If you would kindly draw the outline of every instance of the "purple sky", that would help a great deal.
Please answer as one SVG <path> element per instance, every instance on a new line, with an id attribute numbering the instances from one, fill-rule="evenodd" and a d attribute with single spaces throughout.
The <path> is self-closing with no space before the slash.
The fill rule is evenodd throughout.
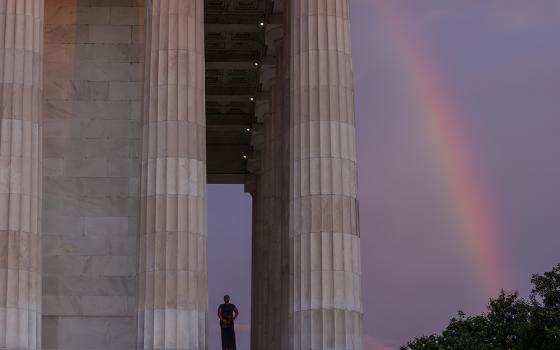
<path id="1" fill-rule="evenodd" d="M 467 135 L 467 146 L 474 155 L 496 217 L 510 281 L 504 288 L 528 295 L 530 274 L 548 270 L 560 260 L 560 2 L 555 0 L 453 0 L 390 0 L 397 2 L 422 44 L 431 54 L 437 76 L 449 89 L 447 94 Z M 358 139 L 362 242 L 365 350 L 382 350 L 395 348 L 414 336 L 439 331 L 459 308 L 469 313 L 482 311 L 488 296 L 478 277 L 480 272 L 465 248 L 447 206 L 445 186 L 434 162 L 434 155 L 427 151 L 425 134 L 419 126 L 418 118 L 425 118 L 411 98 L 407 75 L 394 48 L 395 37 L 382 22 L 387 19 L 379 0 L 351 0 Z M 239 324 L 249 324 L 251 198 L 238 186 L 209 186 L 209 263 L 210 305 L 218 304 L 224 291 L 230 293 L 242 312 Z M 240 348 L 247 348 L 248 330 L 240 332 Z M 211 341 L 217 341 L 217 328 L 211 335 Z M 219 272 L 227 265 L 227 278 Z"/>

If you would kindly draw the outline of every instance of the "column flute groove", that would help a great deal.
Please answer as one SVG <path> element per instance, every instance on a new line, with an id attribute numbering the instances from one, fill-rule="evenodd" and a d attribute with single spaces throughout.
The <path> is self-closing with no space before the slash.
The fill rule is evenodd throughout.
<path id="1" fill-rule="evenodd" d="M 355 133 L 348 0 L 319 1 L 313 0 L 291 0 L 290 15 L 291 70 L 290 77 L 290 160 L 291 164 L 290 189 L 290 349 L 361 349 L 362 308 L 360 278 L 360 237 L 358 227 L 358 211 Z"/>
<path id="2" fill-rule="evenodd" d="M 142 113 L 142 126 L 143 132 L 138 274 L 137 349 L 206 349 L 207 323 L 207 248 L 206 157 L 204 54 L 204 0 L 147 0 L 146 5 L 145 38 L 145 71 Z"/>
<path id="3" fill-rule="evenodd" d="M 44 6 L 43 0 L 0 0 L 0 349 L 41 349 L 41 231 L 42 143 L 41 139 L 43 70 L 43 40 Z"/>

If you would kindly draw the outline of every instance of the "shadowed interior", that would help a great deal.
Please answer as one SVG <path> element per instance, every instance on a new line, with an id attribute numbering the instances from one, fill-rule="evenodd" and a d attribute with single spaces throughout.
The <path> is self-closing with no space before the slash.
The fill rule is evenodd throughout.
<path id="1" fill-rule="evenodd" d="M 260 88 L 258 83 L 259 65 L 265 53 L 263 28 L 261 24 L 264 17 L 268 1 L 250 0 L 205 0 L 205 29 L 207 148 L 208 184 L 244 184 L 247 172 L 247 159 L 251 151 L 251 140 L 253 129 L 255 101 Z"/>

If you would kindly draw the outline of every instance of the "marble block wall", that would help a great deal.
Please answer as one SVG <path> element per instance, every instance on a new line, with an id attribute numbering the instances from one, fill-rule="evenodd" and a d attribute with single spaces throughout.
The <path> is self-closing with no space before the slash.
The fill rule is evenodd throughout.
<path id="1" fill-rule="evenodd" d="M 139 0 L 45 0 L 45 42 L 43 206 L 43 349 L 133 349 L 135 345 L 136 243 L 141 146 L 140 117 L 142 69 L 143 3 Z"/>

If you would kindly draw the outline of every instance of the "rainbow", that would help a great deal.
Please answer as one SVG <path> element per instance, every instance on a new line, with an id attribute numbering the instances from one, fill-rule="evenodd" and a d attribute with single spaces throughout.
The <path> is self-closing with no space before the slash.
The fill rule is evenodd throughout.
<path id="1" fill-rule="evenodd" d="M 428 52 L 427 46 L 409 25 L 411 21 L 407 18 L 405 9 L 396 8 L 396 1 L 378 0 L 376 4 L 385 24 L 387 31 L 408 81 L 412 97 L 419 108 L 418 116 L 425 132 L 430 140 L 434 155 L 444 177 L 449 202 L 461 227 L 461 234 L 468 258 L 472 263 L 486 296 L 494 296 L 503 288 L 507 288 L 509 279 L 506 272 L 505 255 L 499 237 L 499 231 L 496 219 L 481 176 L 478 170 L 478 166 L 471 153 L 467 143 L 468 137 L 466 130 L 459 123 L 459 110 L 446 92 L 444 85 Z"/>

